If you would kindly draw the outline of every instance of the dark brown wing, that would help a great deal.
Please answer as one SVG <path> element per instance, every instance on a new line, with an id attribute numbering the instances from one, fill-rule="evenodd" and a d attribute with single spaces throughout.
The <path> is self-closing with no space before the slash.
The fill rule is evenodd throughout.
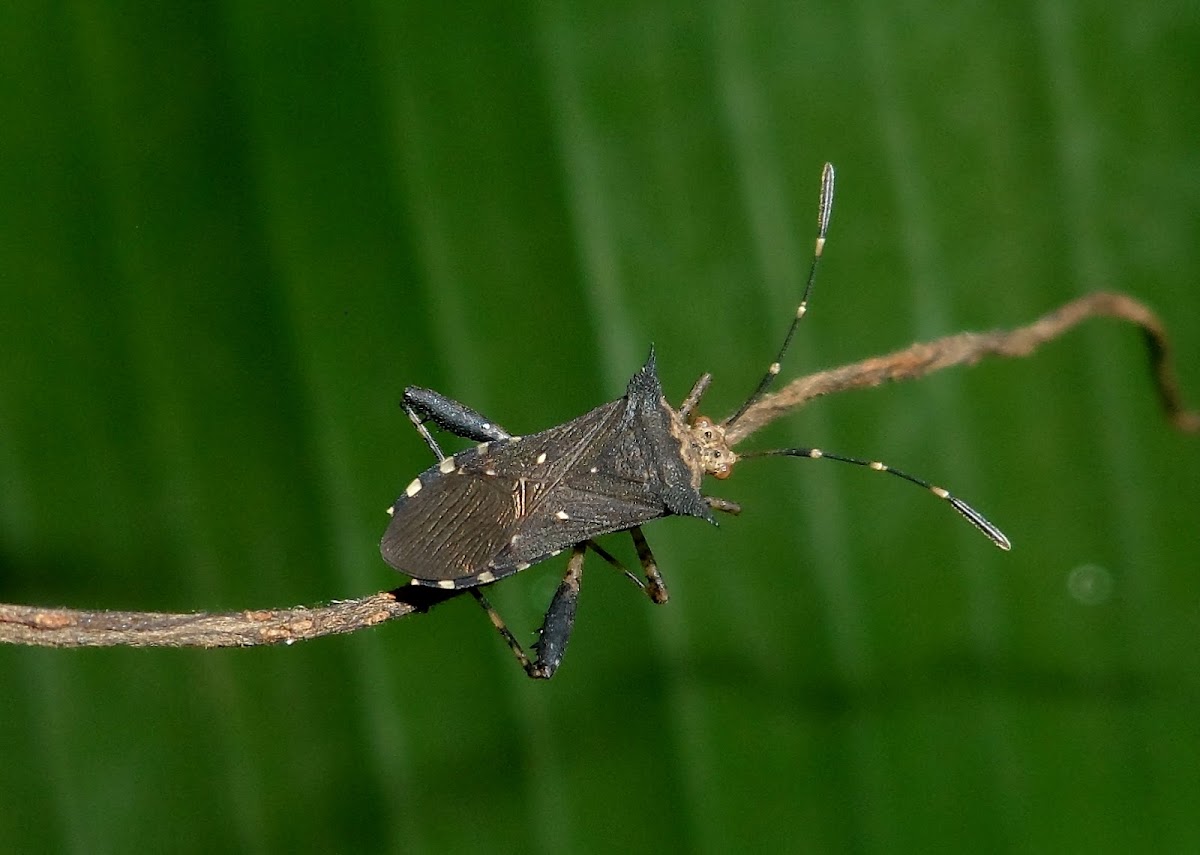
<path id="1" fill-rule="evenodd" d="M 393 508 L 393 518 L 380 547 L 386 561 L 421 584 L 455 588 L 485 584 L 518 571 L 592 537 L 628 528 L 674 513 L 712 519 L 706 504 L 691 484 L 691 475 L 669 430 L 669 416 L 651 360 L 630 382 L 626 396 L 596 409 L 572 421 L 534 435 L 481 444 L 433 466 L 412 483 Z"/>
<path id="2" fill-rule="evenodd" d="M 535 435 L 485 443 L 446 459 L 414 480 L 392 508 L 392 520 L 380 545 L 384 560 L 419 583 L 445 587 L 468 587 L 502 578 L 592 535 L 586 534 L 564 543 L 558 538 L 528 538 L 522 544 L 523 532 L 536 532 L 530 518 L 539 517 L 547 496 L 561 483 L 575 461 L 610 430 L 624 408 L 624 399 L 603 406 L 573 421 Z M 532 554 L 529 547 L 540 541 L 544 544 Z"/>
<path id="3" fill-rule="evenodd" d="M 392 519 L 381 543 L 381 553 L 388 564 L 419 581 L 435 584 L 439 581 L 471 577 L 487 567 L 491 560 L 510 539 L 514 522 L 509 487 L 494 479 L 472 476 L 445 475 L 435 467 L 416 478 L 391 509 Z"/>

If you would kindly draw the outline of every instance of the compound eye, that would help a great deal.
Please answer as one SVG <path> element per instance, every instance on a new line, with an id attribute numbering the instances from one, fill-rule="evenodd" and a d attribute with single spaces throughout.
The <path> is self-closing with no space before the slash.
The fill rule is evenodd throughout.
<path id="1" fill-rule="evenodd" d="M 710 474 L 719 479 L 725 479 L 729 477 L 731 473 L 731 464 L 725 460 L 722 451 L 718 449 L 713 449 L 709 462 L 709 467 Z"/>

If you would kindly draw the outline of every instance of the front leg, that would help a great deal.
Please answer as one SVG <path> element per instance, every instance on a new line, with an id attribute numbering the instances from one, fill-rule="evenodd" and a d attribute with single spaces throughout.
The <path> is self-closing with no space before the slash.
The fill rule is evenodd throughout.
<path id="1" fill-rule="evenodd" d="M 667 602 L 669 595 L 651 550 L 639 526 L 635 526 L 630 531 L 646 580 L 646 590 L 651 601 L 657 604 L 663 604 Z"/>
<path id="2" fill-rule="evenodd" d="M 641 531 L 641 526 L 635 526 L 630 531 L 639 560 L 646 578 L 645 583 L 633 573 L 618 559 L 594 541 L 588 541 L 586 545 L 640 588 L 644 590 L 652 602 L 662 605 L 668 601 L 669 595 L 649 545 Z"/>
<path id="3" fill-rule="evenodd" d="M 737 515 L 741 513 L 742 509 L 738 503 L 710 496 L 705 496 L 704 500 L 709 507 L 715 510 L 733 515 Z"/>
<path id="4" fill-rule="evenodd" d="M 483 442 L 510 438 L 510 434 L 500 426 L 476 411 L 435 391 L 410 385 L 405 390 L 401 406 L 439 461 L 445 456 L 425 425 L 425 421 L 432 421 L 442 429 L 461 437 Z"/>

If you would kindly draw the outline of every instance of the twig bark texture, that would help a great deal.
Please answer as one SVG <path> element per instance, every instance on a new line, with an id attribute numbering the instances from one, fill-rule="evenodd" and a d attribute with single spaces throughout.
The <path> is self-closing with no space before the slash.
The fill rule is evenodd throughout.
<path id="1" fill-rule="evenodd" d="M 463 592 L 408 586 L 362 598 L 306 607 L 214 613 L 177 614 L 103 611 L 0 604 L 0 643 L 55 647 L 113 646 L 198 647 L 240 647 L 287 643 L 333 634 L 351 632 L 419 612 Z M 1161 320 L 1144 305 L 1120 293 L 1096 292 L 1073 301 L 1023 327 L 1012 330 L 957 334 L 798 379 L 778 392 L 763 398 L 747 411 L 726 436 L 735 446 L 759 429 L 813 398 L 893 381 L 917 379 L 952 366 L 971 365 L 991 356 L 1010 358 L 1027 356 L 1090 317 L 1113 317 L 1139 326 L 1147 347 L 1153 381 L 1166 417 L 1175 428 L 1189 432 L 1200 431 L 1200 413 L 1184 409 L 1174 372 L 1169 341 Z"/>

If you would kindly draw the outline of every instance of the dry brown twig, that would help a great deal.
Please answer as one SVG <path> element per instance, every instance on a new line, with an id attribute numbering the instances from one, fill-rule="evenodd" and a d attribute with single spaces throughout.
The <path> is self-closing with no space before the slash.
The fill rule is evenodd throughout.
<path id="1" fill-rule="evenodd" d="M 333 602 L 314 607 L 191 614 L 97 611 L 0 604 L 0 643 L 56 647 L 111 646 L 202 647 L 243 647 L 295 642 L 332 634 L 351 632 L 422 611 L 464 592 L 408 586 L 358 599 Z M 895 381 L 917 379 L 955 365 L 972 365 L 989 356 L 1010 358 L 1027 356 L 1090 317 L 1111 317 L 1138 325 L 1147 346 L 1152 376 L 1163 411 L 1173 427 L 1185 432 L 1200 432 L 1200 413 L 1184 409 L 1174 373 L 1169 340 L 1161 320 L 1144 305 L 1123 294 L 1098 291 L 1075 300 L 1029 324 L 1016 329 L 977 333 L 961 333 L 800 378 L 756 402 L 730 429 L 727 437 L 734 446 L 767 424 L 816 397 Z"/>

